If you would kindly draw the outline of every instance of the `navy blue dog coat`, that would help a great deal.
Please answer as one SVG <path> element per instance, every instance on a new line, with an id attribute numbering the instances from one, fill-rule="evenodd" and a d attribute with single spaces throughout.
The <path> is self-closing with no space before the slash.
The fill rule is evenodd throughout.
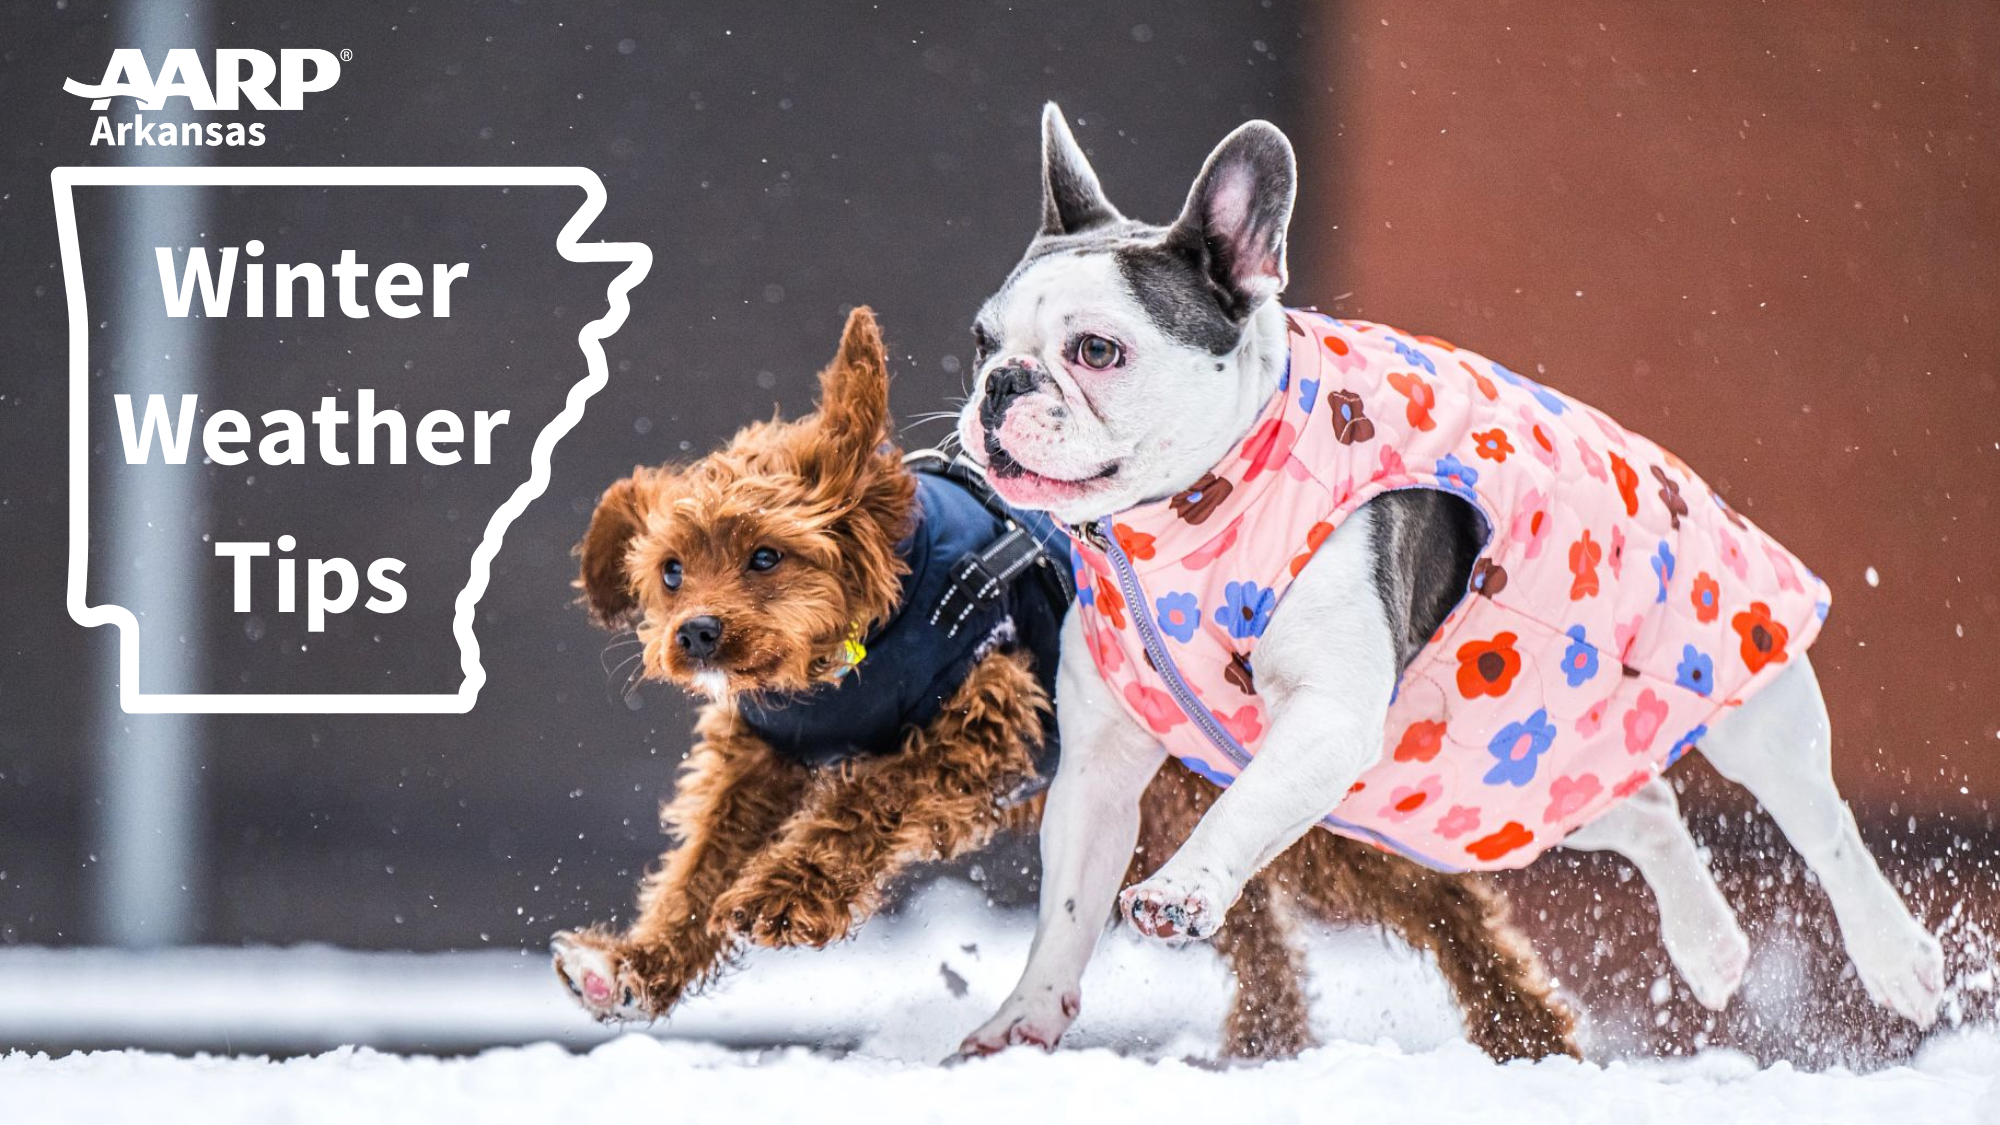
<path id="1" fill-rule="evenodd" d="M 839 679 L 800 693 L 741 701 L 740 712 L 752 730 L 782 756 L 801 765 L 818 766 L 854 757 L 897 752 L 909 731 L 926 727 L 985 655 L 996 650 L 1026 651 L 1032 658 L 1034 673 L 1053 700 L 1061 623 L 1073 594 L 1065 540 L 1046 515 L 1012 510 L 993 493 L 977 469 L 933 451 L 919 451 L 904 459 L 917 478 L 916 527 L 898 549 L 908 566 L 896 612 L 863 639 L 864 657 Z M 1032 732 L 1040 784 L 1051 778 L 1058 749 L 1053 716 L 1045 716 L 1040 732 Z"/>

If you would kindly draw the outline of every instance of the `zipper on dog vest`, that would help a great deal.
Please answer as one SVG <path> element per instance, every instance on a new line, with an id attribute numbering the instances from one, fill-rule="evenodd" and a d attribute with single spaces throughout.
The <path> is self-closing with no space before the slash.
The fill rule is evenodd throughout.
<path id="1" fill-rule="evenodd" d="M 1179 709 L 1239 771 L 1247 767 L 1251 758 L 1186 684 L 1158 632 L 1135 569 L 1114 535 L 1111 517 L 1104 517 L 1094 525 L 1084 525 L 1088 540 L 1098 545 L 1109 561 L 1121 593 L 1131 614 L 1142 644 L 1160 678 Z M 1372 841 L 1386 850 L 1433 869 L 1451 874 L 1462 870 L 1421 855 L 1378 831 L 1342 820 L 1330 812 L 1321 819 L 1328 825 L 1352 836 Z"/>

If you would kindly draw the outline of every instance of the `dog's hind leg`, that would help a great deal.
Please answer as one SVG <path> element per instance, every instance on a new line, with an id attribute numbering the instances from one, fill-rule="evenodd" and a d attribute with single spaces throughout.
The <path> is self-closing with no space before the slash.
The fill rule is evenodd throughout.
<path id="1" fill-rule="evenodd" d="M 1226 924 L 1212 942 L 1232 976 L 1233 998 L 1223 1026 L 1222 1053 L 1227 1057 L 1245 1059 L 1287 1059 L 1318 1045 L 1310 1025 L 1310 1000 L 1306 987 L 1309 972 L 1306 951 L 1291 915 L 1289 898 L 1266 874 L 1251 878 Z"/>
<path id="2" fill-rule="evenodd" d="M 857 760 L 817 770 L 797 811 L 785 822 L 771 848 L 749 859 L 739 879 L 714 904 L 710 928 L 766 946 L 822 946 L 841 939 L 874 910 L 888 881 L 914 861 L 948 859 L 985 845 L 1008 820 L 1000 800 L 1035 774 L 1031 740 L 1049 703 L 1024 654 L 993 653 L 976 666 L 928 727 L 909 735 L 899 753 Z"/>
<path id="3" fill-rule="evenodd" d="M 1936 1019 L 1944 984 L 1943 956 L 1937 939 L 1917 921 L 1872 858 L 1831 777 L 1831 727 L 1817 680 L 1807 658 L 1797 655 L 1794 664 L 1702 738 L 1698 748 L 1722 775 L 1744 786 L 1760 801 L 1824 886 L 1859 976 L 1871 999 L 1925 1028 Z"/>
<path id="4" fill-rule="evenodd" d="M 1496 1061 L 1564 1055 L 1577 1057 L 1572 1014 L 1555 995 L 1542 964 L 1525 937 L 1509 920 L 1506 899 L 1482 876 L 1436 872 L 1328 832 L 1309 832 L 1264 873 L 1295 894 L 1298 903 L 1325 921 L 1383 925 L 1416 950 L 1430 953 L 1460 1009 L 1469 1039 Z"/>
<path id="5" fill-rule="evenodd" d="M 1657 777 L 1629 798 L 1565 838 L 1563 845 L 1585 851 L 1612 850 L 1632 862 L 1655 895 L 1662 941 L 1669 956 L 1699 1002 L 1714 1010 L 1724 1009 L 1740 984 L 1749 960 L 1749 943 L 1682 821 L 1671 785 Z"/>
<path id="6" fill-rule="evenodd" d="M 601 927 L 557 934 L 551 944 L 558 976 L 593 1016 L 603 1021 L 659 1018 L 723 967 L 732 943 L 708 932 L 710 907 L 753 854 L 762 849 L 798 803 L 807 772 L 781 760 L 730 713 L 715 708 L 704 713 L 697 731 L 700 740 L 683 768 L 674 798 L 661 813 L 665 828 L 680 839 L 641 888 L 639 918 L 622 934 Z"/>

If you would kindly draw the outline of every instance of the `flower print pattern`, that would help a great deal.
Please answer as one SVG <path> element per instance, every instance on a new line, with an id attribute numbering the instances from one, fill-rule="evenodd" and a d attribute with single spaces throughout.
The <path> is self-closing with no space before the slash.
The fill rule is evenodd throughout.
<path id="1" fill-rule="evenodd" d="M 1499 392 L 1491 380 L 1476 370 L 1470 363 L 1460 359 L 1459 365 L 1472 380 L 1477 390 L 1486 400 L 1491 401 L 1497 400 Z"/>
<path id="2" fill-rule="evenodd" d="M 1238 459 L 1247 463 L 1248 467 L 1242 471 L 1241 481 L 1247 484 L 1290 456 L 1290 452 L 1296 441 L 1296 433 L 1291 425 L 1280 418 L 1271 418 L 1260 424 L 1243 445 Z"/>
<path id="3" fill-rule="evenodd" d="M 1667 597 L 1668 587 L 1673 577 L 1676 561 L 1674 554 L 1666 541 L 1662 540 L 1659 544 L 1655 554 L 1651 561 L 1652 568 L 1658 580 L 1658 591 L 1655 604 L 1665 604 Z"/>
<path id="4" fill-rule="evenodd" d="M 1668 713 L 1666 701 L 1648 688 L 1643 689 L 1633 708 L 1624 715 L 1625 747 L 1628 753 L 1636 755 L 1647 752 L 1652 745 Z"/>
<path id="5" fill-rule="evenodd" d="M 1598 595 L 1601 589 L 1596 569 L 1603 555 L 1603 547 L 1593 540 L 1587 528 L 1569 550 L 1569 565 L 1573 578 L 1569 594 L 1570 600 L 1575 601 Z"/>
<path id="6" fill-rule="evenodd" d="M 1255 694 L 1254 670 L 1247 657 L 1239 652 L 1232 652 L 1224 671 L 1224 681 L 1243 694 Z"/>
<path id="7" fill-rule="evenodd" d="M 1612 701 L 1609 697 L 1591 706 L 1576 722 L 1575 729 L 1579 736 L 1586 739 L 1594 738 L 1602 728 L 1603 723 Z"/>
<path id="8" fill-rule="evenodd" d="M 1123 694 L 1127 703 L 1155 734 L 1165 734 L 1187 721 L 1187 717 L 1169 693 L 1135 681 L 1128 681 Z"/>
<path id="9" fill-rule="evenodd" d="M 1803 587 L 1798 577 L 1795 565 L 1789 555 L 1771 543 L 1765 543 L 1764 548 L 1767 558 L 1776 574 L 1779 592 L 1804 593 Z"/>
<path id="10" fill-rule="evenodd" d="M 1241 639 L 1261 637 L 1267 627 L 1277 602 L 1276 592 L 1253 581 L 1228 582 L 1224 590 L 1225 602 L 1214 611 L 1214 621 L 1234 638 Z"/>
<path id="11" fill-rule="evenodd" d="M 1618 454 L 1613 452 L 1609 454 L 1613 476 L 1628 517 L 1636 517 L 1639 509 L 1638 492 L 1638 476 L 1629 464 Z"/>
<path id="12" fill-rule="evenodd" d="M 1389 803 L 1382 808 L 1378 815 L 1392 821 L 1401 822 L 1430 806 L 1443 796 L 1443 781 L 1440 775 L 1429 775 L 1413 786 L 1400 786 L 1391 790 Z"/>
<path id="13" fill-rule="evenodd" d="M 1530 489 L 1518 500 L 1512 530 L 1513 538 L 1524 545 L 1524 558 L 1531 561 L 1539 556 L 1552 530 L 1554 521 L 1544 494 L 1539 489 Z"/>
<path id="14" fill-rule="evenodd" d="M 1718 494 L 1711 492 L 1711 498 L 1727 520 L 1739 530 L 1748 530 L 1748 525 L 1744 518 L 1739 514 Z"/>
<path id="15" fill-rule="evenodd" d="M 1508 821 L 1501 829 L 1466 846 L 1465 850 L 1483 862 L 1492 863 L 1509 853 L 1521 849 L 1534 841 L 1534 834 L 1517 821 Z"/>
<path id="16" fill-rule="evenodd" d="M 1435 404 L 1435 393 L 1431 385 L 1420 376 L 1410 372 L 1391 373 L 1387 378 L 1389 385 L 1408 400 L 1406 408 L 1406 417 L 1410 426 L 1419 431 L 1429 431 L 1435 429 L 1437 423 L 1430 413 Z"/>
<path id="17" fill-rule="evenodd" d="M 1393 694 L 1384 753 L 1328 818 L 1336 831 L 1378 832 L 1385 848 L 1465 866 L 1517 866 L 1573 830 L 1613 799 L 1640 789 L 1702 737 L 1693 721 L 1739 701 L 1813 635 L 1822 587 L 1806 568 L 1729 510 L 1678 458 L 1582 406 L 1469 352 L 1357 322 L 1293 312 L 1288 378 L 1216 470 L 1185 493 L 1115 515 L 1112 549 L 1079 548 L 1084 644 L 1133 718 L 1200 773 L 1227 785 L 1241 768 L 1202 732 L 1225 734 L 1253 754 L 1271 726 L 1251 664 L 1283 590 L 1302 574 L 1358 499 L 1411 484 L 1450 491 L 1477 504 L 1484 543 L 1462 600 L 1431 635 Z M 1139 592 L 1112 564 L 1133 566 Z"/>
<path id="18" fill-rule="evenodd" d="M 1321 384 L 1320 380 L 1301 377 L 1298 390 L 1299 407 L 1302 412 L 1310 414 L 1314 407 Z"/>
<path id="19" fill-rule="evenodd" d="M 1514 452 L 1514 448 L 1505 430 L 1495 427 L 1486 431 L 1476 432 L 1471 435 L 1475 444 L 1475 454 L 1480 458 L 1498 463 L 1504 463 L 1509 455 Z"/>
<path id="20" fill-rule="evenodd" d="M 1086 648 L 1099 672 L 1107 677 L 1119 674 L 1126 662 L 1123 651 L 1114 632 L 1108 628 L 1102 627 L 1096 620 L 1085 620 L 1083 631 Z"/>
<path id="21" fill-rule="evenodd" d="M 1227 713 L 1211 708 L 1211 714 L 1223 728 L 1225 732 L 1240 745 L 1254 745 L 1263 733 L 1263 725 L 1257 704 L 1253 702 L 1244 704 L 1235 710 Z"/>
<path id="22" fill-rule="evenodd" d="M 1322 339 L 1322 346 L 1336 371 L 1342 373 L 1353 371 L 1367 366 L 1366 362 L 1344 338 L 1336 334 L 1327 334 Z"/>
<path id="23" fill-rule="evenodd" d="M 1496 596 L 1506 588 L 1509 576 L 1503 567 L 1489 558 L 1483 557 L 1475 562 L 1470 575 L 1469 585 L 1472 592 L 1490 598 Z"/>
<path id="24" fill-rule="evenodd" d="M 1631 797 L 1653 780 L 1653 772 L 1645 770 L 1638 770 L 1629 775 L 1612 789 L 1614 798 L 1623 799 Z"/>
<path id="25" fill-rule="evenodd" d="M 1160 632 L 1176 641 L 1185 644 L 1192 640 L 1201 621 L 1201 612 L 1197 595 L 1190 592 L 1174 591 L 1158 597 L 1155 604 L 1157 625 Z"/>
<path id="26" fill-rule="evenodd" d="M 1149 561 L 1156 556 L 1156 539 L 1154 535 L 1136 530 L 1122 523 L 1114 522 L 1113 527 L 1114 537 L 1127 557 L 1136 562 Z"/>
<path id="27" fill-rule="evenodd" d="M 1519 413 L 1525 447 L 1547 468 L 1559 470 L 1561 458 L 1552 430 L 1528 407 L 1523 406 Z"/>
<path id="28" fill-rule="evenodd" d="M 1724 529 L 1719 532 L 1718 538 L 1723 565 L 1740 582 L 1748 580 L 1748 560 L 1738 540 L 1728 530 Z"/>
<path id="29" fill-rule="evenodd" d="M 1786 646 L 1790 633 L 1786 626 L 1774 620 L 1769 605 L 1761 601 L 1751 602 L 1748 609 L 1733 615 L 1731 625 L 1740 638 L 1740 652 L 1743 663 L 1752 674 L 1759 673 L 1770 664 L 1786 662 L 1787 658 Z"/>
<path id="30" fill-rule="evenodd" d="M 1188 489 L 1175 495 L 1169 502 L 1170 509 L 1183 520 L 1190 524 L 1199 525 L 1206 521 L 1227 498 L 1233 490 L 1234 484 L 1209 472 Z"/>
<path id="31" fill-rule="evenodd" d="M 1328 395 L 1329 415 L 1336 439 L 1341 445 L 1349 445 L 1368 441 L 1375 436 L 1375 425 L 1366 415 L 1364 403 L 1360 395 L 1350 390 L 1335 390 Z"/>
<path id="32" fill-rule="evenodd" d="M 1716 620 L 1720 609 L 1720 589 L 1717 580 L 1706 571 L 1701 571 L 1694 579 L 1690 593 L 1690 600 L 1698 622 L 1704 624 L 1712 623 Z"/>
<path id="33" fill-rule="evenodd" d="M 1394 447 L 1386 444 L 1380 447 L 1378 469 L 1371 479 L 1376 480 L 1388 479 L 1393 480 L 1404 478 L 1408 475 L 1404 460 Z"/>
<path id="34" fill-rule="evenodd" d="M 1290 572 L 1294 578 L 1300 573 L 1333 531 L 1333 524 L 1322 521 L 1315 524 L 1308 532 L 1304 548 L 1301 552 L 1294 556 L 1289 566 Z"/>
<path id="35" fill-rule="evenodd" d="M 1200 572 L 1228 553 L 1236 544 L 1241 528 L 1242 518 L 1239 516 L 1226 527 L 1223 532 L 1208 544 L 1191 553 L 1182 561 L 1189 570 Z"/>
<path id="36" fill-rule="evenodd" d="M 1659 465 L 1651 466 L 1651 472 L 1660 485 L 1658 494 L 1669 515 L 1672 530 L 1680 530 L 1682 518 L 1689 514 L 1689 509 L 1685 499 L 1681 496 L 1679 483 L 1671 478 Z"/>
<path id="37" fill-rule="evenodd" d="M 1562 659 L 1562 672 L 1570 688 L 1578 688 L 1593 678 L 1599 670 L 1599 658 L 1597 650 L 1586 639 L 1585 626 L 1575 625 L 1565 633 L 1571 640 Z"/>
<path id="38" fill-rule="evenodd" d="M 1392 336 L 1388 340 L 1405 364 L 1422 368 L 1428 375 L 1436 376 L 1436 368 L 1430 356 L 1401 339 Z"/>
<path id="39" fill-rule="evenodd" d="M 1604 460 L 1585 439 L 1579 437 L 1574 441 L 1579 461 L 1587 475 L 1599 482 L 1605 482 L 1609 479 Z"/>
<path id="40" fill-rule="evenodd" d="M 1436 758 L 1442 748 L 1447 723 L 1435 720 L 1418 720 L 1407 727 L 1392 753 L 1392 760 L 1399 762 L 1427 762 Z"/>
<path id="41" fill-rule="evenodd" d="M 1440 487 L 1476 503 L 1477 494 L 1473 487 L 1479 480 L 1479 471 L 1464 464 L 1453 454 L 1437 460 L 1435 471 Z"/>
<path id="42" fill-rule="evenodd" d="M 1633 650 L 1637 643 L 1644 625 L 1644 616 L 1636 616 L 1626 622 L 1618 623 L 1614 628 L 1614 640 L 1621 663 L 1629 664 Z"/>
<path id="43" fill-rule="evenodd" d="M 1559 776 L 1550 785 L 1550 802 L 1543 814 L 1543 821 L 1550 824 L 1569 819 L 1586 807 L 1604 791 L 1602 783 L 1596 775 L 1588 772 L 1574 776 Z"/>
<path id="44" fill-rule="evenodd" d="M 1519 638 L 1514 632 L 1502 631 L 1489 640 L 1468 642 L 1458 649 L 1457 658 L 1460 664 L 1456 677 L 1459 692 L 1466 699 L 1485 697 L 1500 698 L 1509 691 L 1522 666 L 1522 659 L 1515 646 Z"/>
<path id="45" fill-rule="evenodd" d="M 1526 786 L 1534 778 L 1540 757 L 1553 745 L 1557 732 L 1545 709 L 1538 709 L 1525 719 L 1502 727 L 1489 744 L 1488 751 L 1497 761 L 1482 778 L 1485 785 Z"/>
<path id="46" fill-rule="evenodd" d="M 1437 824 L 1435 831 L 1439 836 L 1447 840 L 1454 840 L 1480 827 L 1480 815 L 1478 809 L 1462 805 L 1454 805 Z"/>
<path id="47" fill-rule="evenodd" d="M 1669 754 L 1665 764 L 1670 766 L 1696 747 L 1708 732 L 1707 726 L 1704 724 L 1696 726 L 1675 743 Z"/>
<path id="48" fill-rule="evenodd" d="M 1714 684 L 1713 659 L 1693 645 L 1688 644 L 1683 646 L 1683 654 L 1676 672 L 1676 684 L 1705 698 L 1712 693 Z"/>
<path id="49" fill-rule="evenodd" d="M 1110 624 L 1112 628 L 1121 630 L 1125 628 L 1125 601 L 1121 592 L 1108 575 L 1097 575 L 1095 582 L 1094 606 L 1099 616 Z"/>

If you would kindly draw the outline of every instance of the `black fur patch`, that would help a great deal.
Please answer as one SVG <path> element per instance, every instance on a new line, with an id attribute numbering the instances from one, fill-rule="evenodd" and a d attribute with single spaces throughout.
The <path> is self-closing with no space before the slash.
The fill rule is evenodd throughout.
<path id="1" fill-rule="evenodd" d="M 1422 649 L 1468 589 L 1471 570 L 1487 538 L 1483 517 L 1468 501 L 1434 489 L 1411 488 L 1383 494 L 1363 505 L 1373 516 L 1374 579 L 1397 649 L 1399 671 Z"/>
<path id="2" fill-rule="evenodd" d="M 1214 282 L 1211 274 L 1197 262 L 1163 242 L 1144 245 L 1129 245 L 1113 251 L 1115 261 L 1134 297 L 1151 319 L 1173 340 L 1218 356 L 1230 354 L 1239 344 L 1246 321 L 1233 317 L 1229 310 L 1242 303 Z"/>

